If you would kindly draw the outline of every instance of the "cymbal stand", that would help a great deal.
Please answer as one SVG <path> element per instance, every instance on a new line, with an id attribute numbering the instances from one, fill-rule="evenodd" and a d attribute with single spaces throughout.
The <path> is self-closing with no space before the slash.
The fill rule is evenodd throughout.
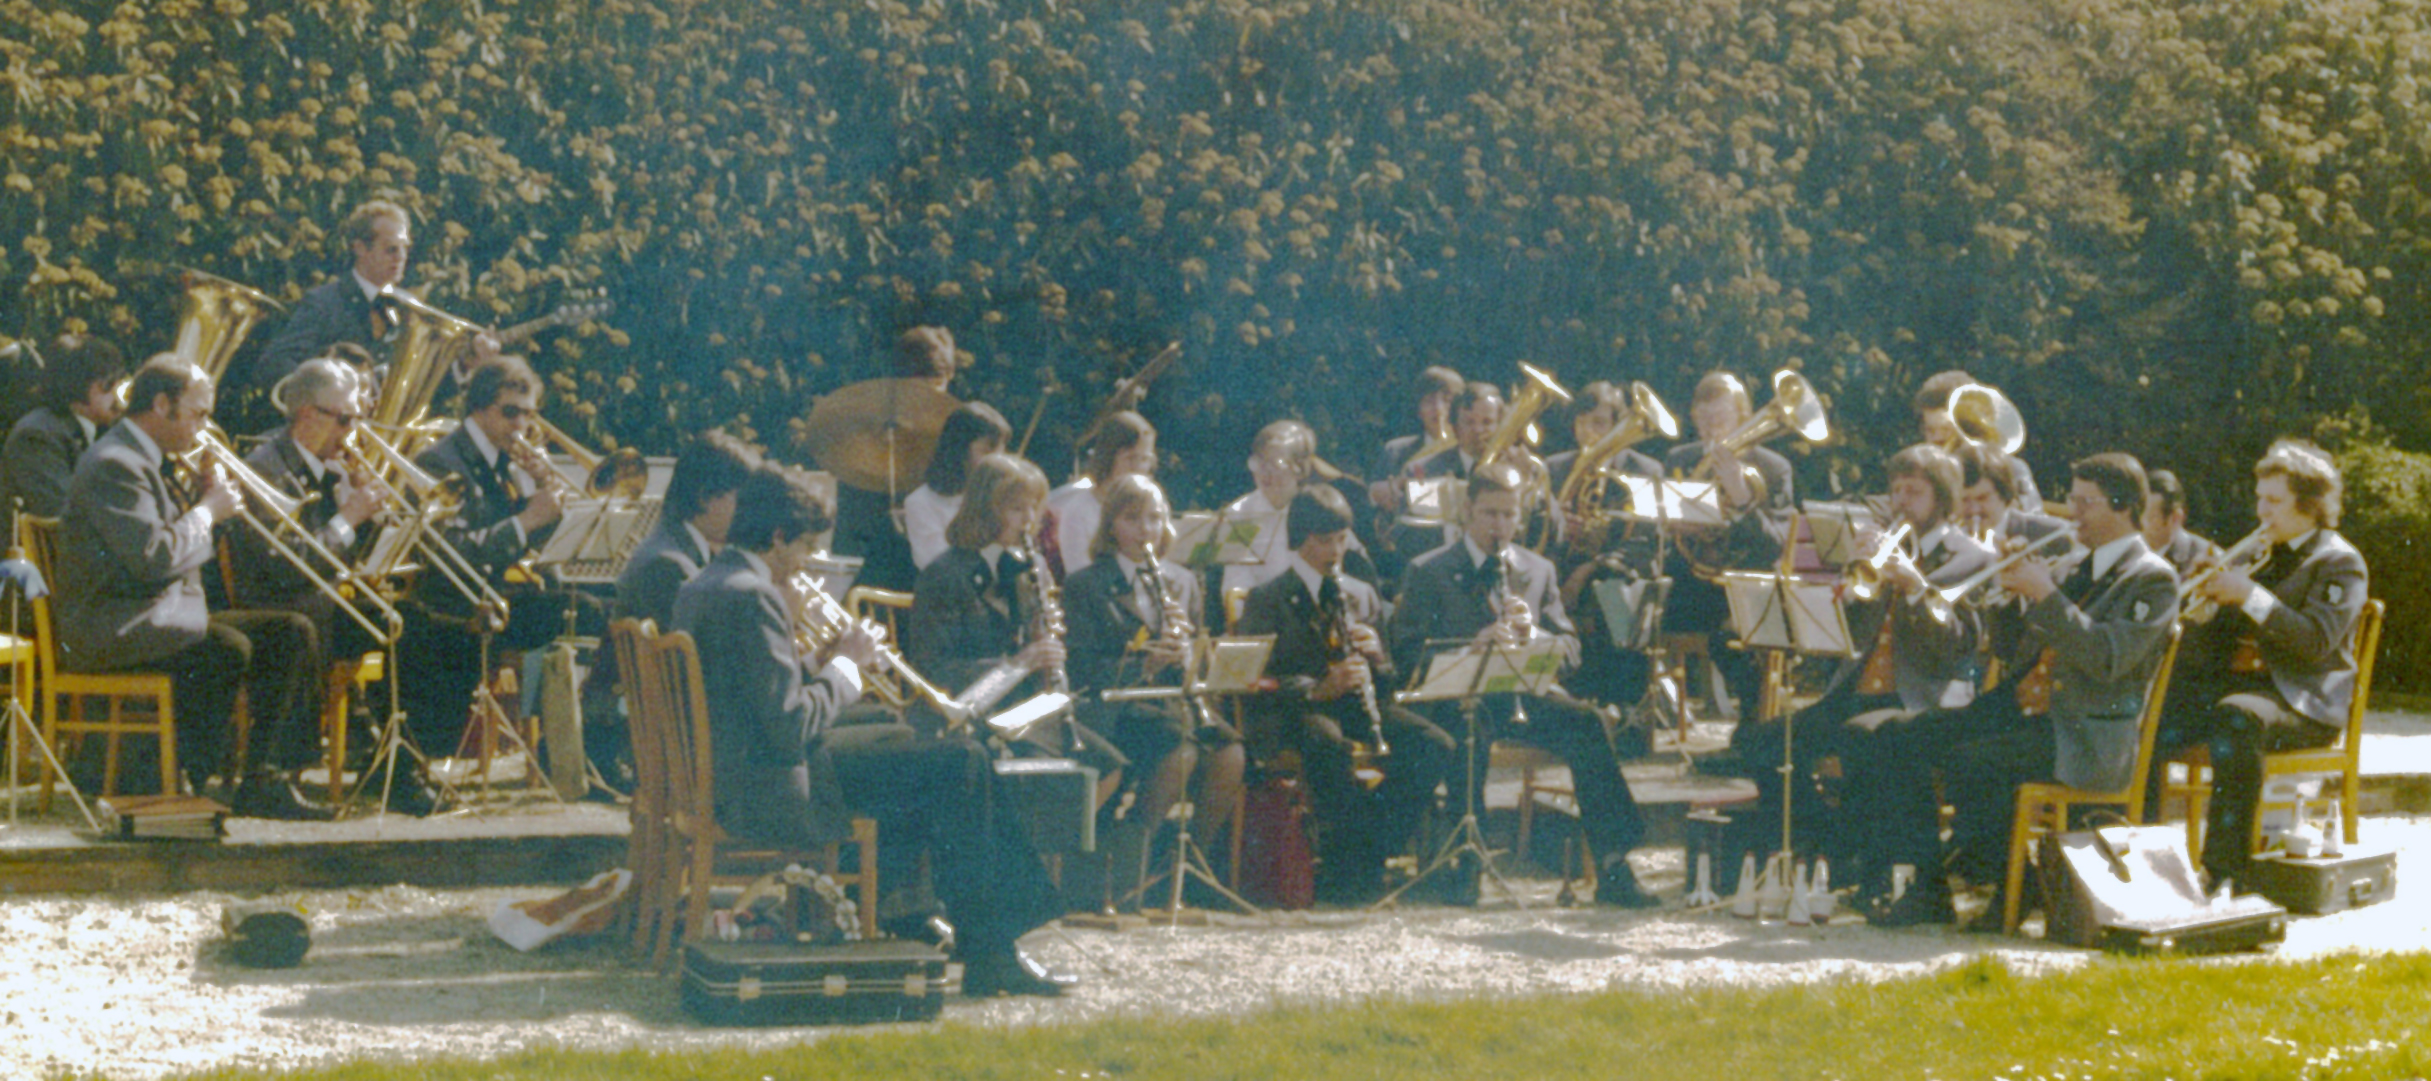
<path id="1" fill-rule="evenodd" d="M 1477 775 L 1479 751 L 1479 708 L 1489 664 L 1480 663 L 1465 693 L 1458 700 L 1464 731 L 1462 746 L 1464 761 L 1464 814 L 1434 856 L 1413 877 L 1378 900 L 1371 908 L 1383 908 L 1394 904 L 1400 896 L 1454 862 L 1463 853 L 1475 854 L 1484 873 L 1518 908 L 1525 910 L 1528 905 L 1496 867 L 1480 826 L 1480 780 Z"/>

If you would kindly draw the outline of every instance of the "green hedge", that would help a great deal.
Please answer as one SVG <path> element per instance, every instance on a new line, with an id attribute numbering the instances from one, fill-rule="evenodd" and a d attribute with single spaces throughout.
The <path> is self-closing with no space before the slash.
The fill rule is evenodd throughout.
<path id="1" fill-rule="evenodd" d="M 2396 447 L 2431 443 L 2423 368 L 2427 126 L 2417 80 L 2431 50 L 2431 0 L 1500 0 L 929 0 L 633 0 L 422 3 L 0 0 L 0 330 L 30 335 L 86 324 L 152 349 L 167 342 L 175 296 L 157 266 L 191 264 L 292 297 L 336 266 L 328 230 L 364 197 L 400 197 L 421 221 L 414 279 L 442 306 L 482 319 L 527 317 L 574 289 L 604 289 L 624 304 L 609 322 L 547 343 L 557 419 L 596 440 L 663 448 L 682 432 L 723 424 L 782 446 L 814 395 L 876 371 L 872 344 L 909 322 L 945 322 L 979 363 L 963 388 L 1020 420 L 1051 386 L 1035 456 L 1050 462 L 1111 381 L 1174 339 L 1189 358 L 1151 399 L 1187 502 L 1230 495 L 1247 434 L 1280 412 L 1309 418 L 1333 445 L 1367 446 L 1399 422 L 1406 379 L 1428 362 L 1500 378 L 1527 359 L 1573 383 L 1643 377 L 1678 408 L 1698 371 L 1800 365 L 1831 398 L 1843 437 L 1803 463 L 1808 488 L 1866 484 L 1884 452 L 1910 436 L 1905 397 L 1925 373 L 1962 365 L 2010 390 L 2027 412 L 2030 458 L 2047 479 L 2082 452 L 2122 446 L 2187 477 L 2215 534 L 2244 532 L 2246 467 L 2269 439 L 2364 403 Z M 2372 548 L 2385 582 L 2412 551 Z M 2418 621 L 2397 596 L 2393 641 Z"/>

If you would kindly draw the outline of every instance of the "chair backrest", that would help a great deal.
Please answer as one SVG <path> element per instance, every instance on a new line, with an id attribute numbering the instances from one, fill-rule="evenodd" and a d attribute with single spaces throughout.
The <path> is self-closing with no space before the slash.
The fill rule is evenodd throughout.
<path id="1" fill-rule="evenodd" d="M 661 814 L 666 783 L 663 749 L 664 703 L 657 692 L 657 676 L 644 661 L 644 640 L 657 638 L 653 622 L 620 617 L 610 624 L 610 636 L 621 692 L 626 704 L 636 783 L 632 806 L 637 826 L 643 817 Z"/>
<path id="2" fill-rule="evenodd" d="M 2344 746 L 2350 770 L 2357 768 L 2360 760 L 2360 744 L 2376 661 L 2377 651 L 2386 611 L 2386 602 L 2377 598 L 2368 600 L 2357 617 L 2353 641 L 2356 672 L 2344 738 Z"/>
<path id="3" fill-rule="evenodd" d="M 695 642 L 689 632 L 677 631 L 659 635 L 645 662 L 652 666 L 666 709 L 664 726 L 670 814 L 688 815 L 703 826 L 714 821 L 714 796 L 710 725 L 703 675 Z"/>
<path id="4" fill-rule="evenodd" d="M 60 520 L 21 513 L 18 517 L 19 541 L 30 561 L 44 582 L 46 595 L 33 600 L 38 663 L 38 680 L 41 686 L 48 687 L 54 682 L 58 659 L 58 650 L 51 605 L 47 592 L 56 589 L 56 557 Z"/>
<path id="5" fill-rule="evenodd" d="M 1224 609 L 1226 618 L 1226 629 L 1228 634 L 1237 627 L 1245 610 L 1249 589 L 1244 587 L 1233 587 L 1223 590 Z"/>
<path id="6" fill-rule="evenodd" d="M 2167 692 L 2183 630 L 2182 624 L 2173 622 L 2160 661 L 2148 683 L 2140 716 L 2138 747 L 2127 791 L 2127 819 L 2132 822 L 2143 822 L 2148 779 L 2157 736 L 2164 710 Z"/>

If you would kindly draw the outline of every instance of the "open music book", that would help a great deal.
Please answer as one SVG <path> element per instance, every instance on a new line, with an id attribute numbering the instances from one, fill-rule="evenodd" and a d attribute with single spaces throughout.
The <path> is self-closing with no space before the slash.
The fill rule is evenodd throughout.
<path id="1" fill-rule="evenodd" d="M 1253 513 L 1227 510 L 1185 512 L 1173 521 L 1174 537 L 1164 550 L 1164 557 L 1199 571 L 1216 564 L 1251 564 L 1264 562 L 1283 534 L 1284 513 L 1277 511 Z"/>
<path id="2" fill-rule="evenodd" d="M 1847 658 L 1858 656 L 1834 584 L 1753 572 L 1725 572 L 1722 578 L 1735 628 L 1741 641 L 1754 648 L 1784 649 L 1809 654 Z"/>

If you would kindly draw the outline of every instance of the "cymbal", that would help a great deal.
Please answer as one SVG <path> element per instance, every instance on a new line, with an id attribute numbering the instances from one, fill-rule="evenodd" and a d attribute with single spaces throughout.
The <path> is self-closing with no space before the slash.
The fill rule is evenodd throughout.
<path id="1" fill-rule="evenodd" d="M 840 483 L 872 491 L 888 491 L 890 446 L 893 460 L 893 489 L 905 493 L 919 485 L 947 417 L 963 403 L 928 382 L 911 378 L 875 379 L 849 385 L 818 399 L 810 414 L 801 439 L 821 468 L 835 475 Z"/>

